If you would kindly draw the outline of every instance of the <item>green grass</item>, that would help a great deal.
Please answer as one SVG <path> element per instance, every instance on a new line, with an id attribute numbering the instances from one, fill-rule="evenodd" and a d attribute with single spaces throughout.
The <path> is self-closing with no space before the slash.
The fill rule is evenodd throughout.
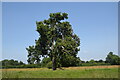
<path id="1" fill-rule="evenodd" d="M 52 71 L 51 69 L 43 68 L 44 69 L 32 70 L 20 70 L 22 71 L 18 70 L 3 70 L 2 75 L 3 78 L 118 78 L 118 68 L 103 68 L 97 69 L 99 68 L 93 69 L 68 69 L 60 70 Z"/>

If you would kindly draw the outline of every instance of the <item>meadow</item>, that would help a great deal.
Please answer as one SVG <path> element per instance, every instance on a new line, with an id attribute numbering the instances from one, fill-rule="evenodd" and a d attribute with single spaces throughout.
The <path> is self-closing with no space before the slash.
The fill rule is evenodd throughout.
<path id="1" fill-rule="evenodd" d="M 54 71 L 51 70 L 53 69 L 43 68 L 25 68 L 21 69 L 20 67 L 20 69 L 16 68 L 17 69 L 13 68 L 15 69 L 2 69 L 2 78 L 118 78 L 118 72 L 119 66 L 115 65 L 113 66 L 94 66 L 78 67 L 63 67 L 62 69 L 58 69 Z"/>

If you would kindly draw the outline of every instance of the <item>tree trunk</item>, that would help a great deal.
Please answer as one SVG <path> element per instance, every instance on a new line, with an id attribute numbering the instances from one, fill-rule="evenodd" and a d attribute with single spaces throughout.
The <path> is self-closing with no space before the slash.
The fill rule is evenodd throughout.
<path id="1" fill-rule="evenodd" d="M 56 70 L 56 58 L 54 56 L 52 59 L 52 69 L 55 70 Z"/>

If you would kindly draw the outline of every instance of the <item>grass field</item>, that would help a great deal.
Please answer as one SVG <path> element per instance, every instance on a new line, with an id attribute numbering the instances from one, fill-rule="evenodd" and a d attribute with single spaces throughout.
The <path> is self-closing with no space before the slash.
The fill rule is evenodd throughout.
<path id="1" fill-rule="evenodd" d="M 29 68 L 23 69 L 3 69 L 2 72 L 2 77 L 5 78 L 118 78 L 118 68 L 120 67 L 116 66 L 92 66 L 88 67 L 73 67 L 63 68 L 62 70 L 60 69 L 55 70 L 57 71 L 52 71 L 52 69 L 42 68 L 33 68 L 27 69 Z"/>

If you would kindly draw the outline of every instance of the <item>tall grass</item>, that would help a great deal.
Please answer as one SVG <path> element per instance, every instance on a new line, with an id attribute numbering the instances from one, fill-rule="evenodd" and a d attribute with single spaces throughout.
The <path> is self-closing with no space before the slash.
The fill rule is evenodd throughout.
<path id="1" fill-rule="evenodd" d="M 10 70 L 4 69 L 3 72 L 2 77 L 5 78 L 118 78 L 118 68 L 105 68 L 89 69 L 67 69 L 61 70 L 59 69 L 55 71 L 50 70 L 52 69 L 42 68 L 33 69 L 35 68 L 31 69 L 26 69 L 20 70 L 21 69 L 16 70 L 18 69 L 13 70 L 15 69 Z"/>

